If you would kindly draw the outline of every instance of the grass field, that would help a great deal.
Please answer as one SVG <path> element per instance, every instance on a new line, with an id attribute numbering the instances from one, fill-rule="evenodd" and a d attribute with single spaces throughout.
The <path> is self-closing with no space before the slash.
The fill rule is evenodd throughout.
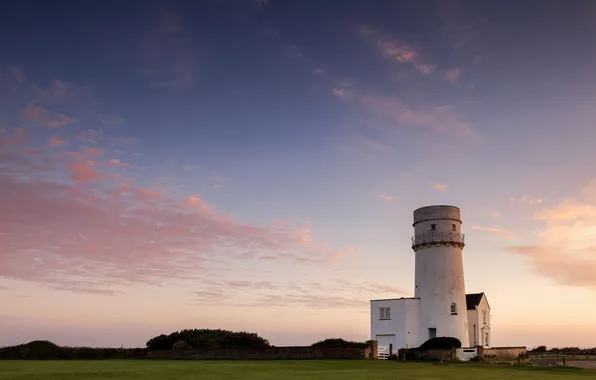
<path id="1" fill-rule="evenodd" d="M 388 361 L 350 361 L 346 360 L 308 361 L 161 361 L 137 360 L 59 361 L 0 361 L 0 380 L 31 380 L 35 379 L 52 380 L 91 379 L 95 380 L 114 379 L 173 380 L 218 379 L 270 379 L 281 380 L 304 379 L 347 379 L 351 380 L 392 378 L 402 380 L 460 379 L 465 380 L 480 379 L 484 380 L 499 379 L 544 379 L 596 379 L 596 371 L 570 368 L 552 368 L 506 367 L 479 365 L 458 365 L 404 363 Z"/>

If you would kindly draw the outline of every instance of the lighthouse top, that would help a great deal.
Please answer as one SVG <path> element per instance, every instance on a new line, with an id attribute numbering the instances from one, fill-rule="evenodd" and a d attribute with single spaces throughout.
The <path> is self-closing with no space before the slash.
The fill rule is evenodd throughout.
<path id="1" fill-rule="evenodd" d="M 421 222 L 433 220 L 453 220 L 459 222 L 461 225 L 460 210 L 458 207 L 448 205 L 434 205 L 430 206 L 427 206 L 416 209 L 413 213 L 414 221 L 413 226 Z"/>

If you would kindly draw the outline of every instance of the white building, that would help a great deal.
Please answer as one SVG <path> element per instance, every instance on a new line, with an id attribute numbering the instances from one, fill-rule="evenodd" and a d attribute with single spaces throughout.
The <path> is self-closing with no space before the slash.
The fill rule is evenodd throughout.
<path id="1" fill-rule="evenodd" d="M 463 348 L 478 345 L 488 347 L 490 343 L 490 308 L 484 293 L 465 294 L 463 259 L 464 236 L 461 232 L 460 210 L 455 206 L 424 206 L 414 211 L 414 235 L 412 239 L 412 248 L 415 253 L 415 282 L 414 297 L 408 298 L 371 300 L 371 339 L 377 340 L 380 347 L 392 345 L 394 353 L 400 348 L 417 347 L 432 337 L 454 337 L 460 340 Z"/>

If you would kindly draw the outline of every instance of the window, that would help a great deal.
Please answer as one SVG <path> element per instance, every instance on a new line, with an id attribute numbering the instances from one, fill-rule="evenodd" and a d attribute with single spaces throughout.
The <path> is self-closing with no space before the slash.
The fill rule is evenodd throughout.
<path id="1" fill-rule="evenodd" d="M 380 318 L 378 319 L 385 320 L 391 319 L 390 314 L 390 308 L 388 307 L 381 307 L 380 310 Z"/>
<path id="2" fill-rule="evenodd" d="M 457 312 L 457 307 L 456 303 L 451 303 L 451 315 L 455 315 L 459 314 Z"/>
<path id="3" fill-rule="evenodd" d="M 436 328 L 429 328 L 428 331 L 429 335 L 429 339 L 434 338 L 437 336 Z"/>
<path id="4" fill-rule="evenodd" d="M 482 310 L 483 318 L 483 323 L 486 324 L 487 322 L 486 323 L 487 317 L 487 312 L 486 310 Z"/>
<path id="5" fill-rule="evenodd" d="M 436 230 L 436 224 L 431 224 L 431 230 Z"/>
<path id="6" fill-rule="evenodd" d="M 484 344 L 485 346 L 489 346 L 489 333 L 487 332 L 485 332 L 485 339 Z"/>
<path id="7" fill-rule="evenodd" d="M 452 224 L 452 231 L 455 232 L 457 231 L 456 226 L 455 224 Z"/>

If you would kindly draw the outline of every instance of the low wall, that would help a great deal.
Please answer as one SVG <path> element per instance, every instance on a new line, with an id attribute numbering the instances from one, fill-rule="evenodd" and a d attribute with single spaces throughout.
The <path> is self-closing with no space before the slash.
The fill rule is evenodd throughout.
<path id="1" fill-rule="evenodd" d="M 448 360 L 452 360 L 456 358 L 456 350 L 446 349 L 437 349 L 421 350 L 414 348 L 416 349 L 402 349 L 398 350 L 397 354 L 399 359 L 403 359 L 405 355 L 405 360 L 428 360 L 433 361 Z"/>
<path id="2" fill-rule="evenodd" d="M 152 359 L 183 359 L 206 360 L 279 360 L 306 359 L 365 359 L 372 358 L 373 352 L 371 346 L 363 348 L 347 347 L 329 347 L 292 346 L 288 347 L 272 347 L 261 349 L 250 348 L 203 350 L 149 350 L 147 353 L 147 358 Z"/>
<path id="3" fill-rule="evenodd" d="M 486 358 L 501 359 L 517 359 L 521 355 L 526 354 L 526 347 L 495 347 L 487 348 L 479 347 L 479 356 Z"/>

